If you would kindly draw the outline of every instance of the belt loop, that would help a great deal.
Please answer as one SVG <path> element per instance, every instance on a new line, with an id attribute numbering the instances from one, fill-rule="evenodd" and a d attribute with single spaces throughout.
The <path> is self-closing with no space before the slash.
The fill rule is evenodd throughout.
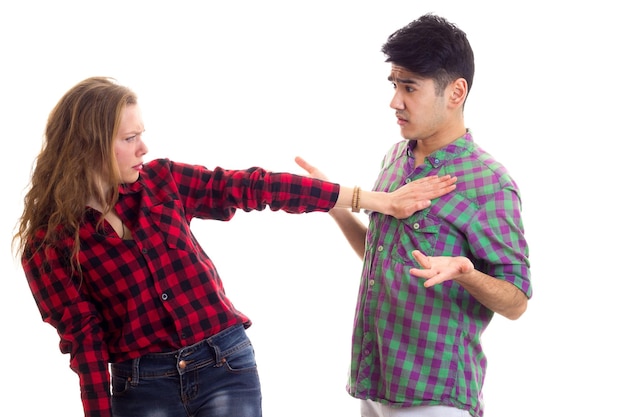
<path id="1" fill-rule="evenodd" d="M 223 365 L 219 348 L 220 347 L 216 346 L 211 338 L 209 338 L 205 340 L 205 341 L 208 347 L 212 352 L 214 357 L 215 362 L 214 366 L 215 368 L 220 367 Z"/>
<path id="2" fill-rule="evenodd" d="M 226 356 L 228 356 L 232 349 L 232 344 L 238 342 L 236 341 L 245 337 L 243 325 L 234 325 L 205 340 L 212 349 L 213 349 L 215 357 L 215 367 L 222 367 L 227 361 Z"/>
<path id="3" fill-rule="evenodd" d="M 130 383 L 133 386 L 137 386 L 139 382 L 139 369 L 140 357 L 139 357 L 132 360 L 132 374 L 131 378 Z"/>

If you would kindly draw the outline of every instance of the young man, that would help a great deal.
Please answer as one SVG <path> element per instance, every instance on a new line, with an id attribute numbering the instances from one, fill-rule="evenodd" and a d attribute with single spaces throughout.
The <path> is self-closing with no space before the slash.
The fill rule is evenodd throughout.
<path id="1" fill-rule="evenodd" d="M 404 140 L 393 145 L 383 159 L 380 173 L 373 187 L 374 191 L 391 191 L 407 183 L 429 176 L 447 174 L 457 178 L 456 190 L 433 200 L 430 206 L 402 220 L 369 211 L 369 224 L 367 228 L 347 210 L 334 209 L 330 212 L 355 250 L 364 260 L 353 334 L 352 361 L 348 389 L 350 394 L 362 400 L 361 415 L 365 417 L 415 417 L 482 416 L 484 409 L 482 391 L 487 361 L 481 345 L 481 335 L 496 312 L 514 321 L 522 315 L 532 294 L 528 253 L 521 216 L 521 202 L 518 187 L 505 168 L 477 145 L 464 122 L 464 104 L 472 85 L 474 70 L 473 52 L 464 32 L 440 16 L 425 15 L 392 34 L 381 48 L 391 66 L 389 78 L 395 90 L 391 103 Z M 299 158 L 298 163 L 312 175 L 324 177 L 319 170 Z"/>

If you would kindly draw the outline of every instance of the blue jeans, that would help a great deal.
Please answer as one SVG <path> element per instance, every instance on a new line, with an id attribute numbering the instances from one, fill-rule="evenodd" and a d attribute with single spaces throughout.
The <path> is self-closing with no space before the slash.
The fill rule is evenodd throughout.
<path id="1" fill-rule="evenodd" d="M 111 365 L 112 387 L 112 408 L 114 417 L 145 417 L 149 416 L 170 417 L 192 416 L 197 417 L 261 417 L 261 391 L 253 347 L 245 332 L 243 326 L 239 325 L 227 329 L 197 344 L 170 353 L 148 354 L 136 359 Z"/>

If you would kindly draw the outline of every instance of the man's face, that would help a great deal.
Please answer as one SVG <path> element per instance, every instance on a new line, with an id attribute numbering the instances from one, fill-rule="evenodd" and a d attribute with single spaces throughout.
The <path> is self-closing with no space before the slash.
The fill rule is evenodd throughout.
<path id="1" fill-rule="evenodd" d="M 437 94 L 437 87 L 433 79 L 421 77 L 399 66 L 392 64 L 391 71 L 388 80 L 392 83 L 395 91 L 390 106 L 395 112 L 402 136 L 406 139 L 414 139 L 423 140 L 435 135 L 448 120 L 448 115 L 445 98 L 445 94 Z"/>

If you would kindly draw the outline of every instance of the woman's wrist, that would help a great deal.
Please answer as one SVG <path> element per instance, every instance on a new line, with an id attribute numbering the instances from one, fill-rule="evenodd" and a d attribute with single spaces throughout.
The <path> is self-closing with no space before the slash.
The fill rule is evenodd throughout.
<path id="1" fill-rule="evenodd" d="M 359 202 L 360 208 L 384 214 L 389 214 L 387 207 L 389 207 L 389 193 L 360 190 L 360 195 Z"/>
<path id="2" fill-rule="evenodd" d="M 352 212 L 357 213 L 362 209 L 377 212 L 384 214 L 389 214 L 389 207 L 391 206 L 389 193 L 368 191 L 364 190 L 357 186 L 355 187 L 350 187 L 342 186 L 340 190 L 340 195 L 334 208 L 350 209 Z"/>
<path id="3" fill-rule="evenodd" d="M 361 200 L 360 193 L 361 195 L 361 190 L 359 186 L 355 186 L 353 190 L 352 200 L 352 204 L 351 209 L 353 213 L 359 213 L 361 209 Z"/>

